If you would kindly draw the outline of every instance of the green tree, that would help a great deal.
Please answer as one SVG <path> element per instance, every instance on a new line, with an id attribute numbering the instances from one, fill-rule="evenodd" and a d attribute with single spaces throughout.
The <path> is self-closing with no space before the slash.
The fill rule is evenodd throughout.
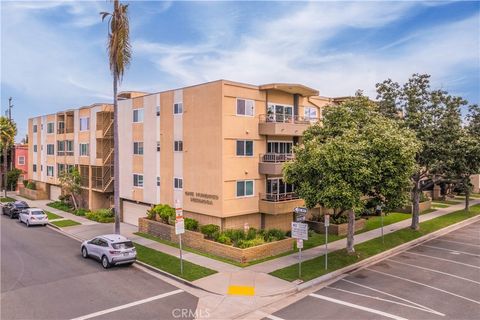
<path id="1" fill-rule="evenodd" d="M 115 233 L 120 234 L 120 209 L 119 186 L 119 154 L 118 117 L 118 111 L 117 96 L 118 84 L 122 81 L 125 70 L 130 63 L 132 52 L 130 42 L 128 10 L 128 5 L 122 4 L 117 0 L 113 0 L 113 12 L 101 12 L 102 21 L 108 18 L 109 27 L 107 48 L 109 59 L 109 65 L 113 78 L 113 93 L 114 115 L 114 200 L 115 222 Z"/>
<path id="2" fill-rule="evenodd" d="M 8 150 L 14 145 L 15 138 L 17 131 L 15 123 L 11 120 L 6 117 L 0 116 L 0 149 L 3 155 L 3 180 L 5 191 L 5 197 L 7 197 L 7 184 L 8 186 L 7 178 L 7 174 L 8 166 L 7 162 L 8 156 Z"/>
<path id="3" fill-rule="evenodd" d="M 70 197 L 76 211 L 78 208 L 77 200 L 76 196 L 80 195 L 81 191 L 81 176 L 79 170 L 76 168 L 71 168 L 73 169 L 64 171 L 59 174 L 59 183 L 62 190 L 62 194 Z"/>
<path id="4" fill-rule="evenodd" d="M 11 191 L 16 189 L 17 184 L 20 176 L 23 172 L 22 170 L 15 168 L 11 169 L 13 170 L 8 171 L 7 176 L 7 185 Z"/>
<path id="5" fill-rule="evenodd" d="M 408 129 L 400 127 L 399 123 L 383 116 L 378 112 L 378 108 L 366 97 L 358 96 L 340 105 L 327 108 L 322 123 L 311 127 L 305 132 L 303 144 L 294 148 L 295 160 L 286 164 L 283 171 L 285 181 L 294 184 L 300 197 L 304 199 L 307 207 L 312 208 L 318 205 L 327 208 L 331 208 L 340 213 L 348 212 L 347 252 L 354 253 L 354 228 L 355 212 L 362 210 L 368 200 L 383 204 L 386 211 L 405 204 L 408 197 L 409 179 L 416 168 L 414 157 L 419 147 L 414 134 Z"/>

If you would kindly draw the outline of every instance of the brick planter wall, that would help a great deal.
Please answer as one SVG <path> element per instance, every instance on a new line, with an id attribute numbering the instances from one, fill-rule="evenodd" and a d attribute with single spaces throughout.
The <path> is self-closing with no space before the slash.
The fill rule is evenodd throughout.
<path id="1" fill-rule="evenodd" d="M 429 201 L 420 202 L 419 205 L 419 211 L 422 212 L 427 210 L 431 208 L 431 200 L 427 200 Z M 403 208 L 397 209 L 396 211 L 404 213 L 412 213 L 412 205 L 410 205 Z"/>
<path id="2" fill-rule="evenodd" d="M 328 233 L 331 234 L 342 236 L 347 234 L 348 230 L 348 225 L 347 223 L 339 224 L 333 224 L 331 222 L 328 228 Z M 324 234 L 325 232 L 325 228 L 323 222 L 313 221 L 307 221 L 309 228 L 319 233 Z M 354 226 L 355 231 L 357 231 L 363 229 L 365 225 L 366 221 L 365 219 L 359 219 L 355 221 L 355 228 Z"/>
<path id="3" fill-rule="evenodd" d="M 244 263 L 280 254 L 292 250 L 294 240 L 290 238 L 278 241 L 267 243 L 257 246 L 244 249 L 222 244 L 217 242 L 205 239 L 203 233 L 186 230 L 182 237 L 182 243 L 189 247 L 208 253 L 239 262 Z M 178 243 L 178 237 L 175 233 L 175 227 L 160 222 L 154 221 L 144 218 L 139 218 L 139 232 L 147 233 L 165 240 Z"/>
<path id="4" fill-rule="evenodd" d="M 24 197 L 33 200 L 46 200 L 48 199 L 48 195 L 46 191 L 42 190 L 34 190 L 23 187 L 20 187 L 19 190 L 19 194 Z"/>

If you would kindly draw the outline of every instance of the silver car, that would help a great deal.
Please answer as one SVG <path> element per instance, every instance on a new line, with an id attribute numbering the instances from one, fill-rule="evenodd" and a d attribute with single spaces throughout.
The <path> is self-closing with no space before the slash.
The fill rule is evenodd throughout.
<path id="1" fill-rule="evenodd" d="M 136 260 L 136 250 L 132 242 L 127 238 L 123 236 L 115 234 L 110 234 L 108 235 L 104 235 L 98 236 L 90 240 L 84 241 L 81 245 L 81 251 L 83 258 L 93 257 L 99 260 L 104 268 L 108 268 L 112 265 L 125 264 L 133 264 Z"/>
<path id="2" fill-rule="evenodd" d="M 47 225 L 49 222 L 47 214 L 41 209 L 37 208 L 28 208 L 28 209 L 21 210 L 18 217 L 20 222 L 26 223 L 27 227 L 31 225 Z"/>

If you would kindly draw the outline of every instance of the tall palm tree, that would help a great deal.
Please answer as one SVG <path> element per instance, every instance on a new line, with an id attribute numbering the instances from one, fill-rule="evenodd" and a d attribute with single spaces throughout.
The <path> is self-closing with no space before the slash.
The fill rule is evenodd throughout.
<path id="1" fill-rule="evenodd" d="M 115 233 L 120 234 L 120 209 L 119 186 L 119 157 L 118 116 L 117 93 L 118 84 L 122 81 L 125 70 L 130 63 L 132 53 L 129 36 L 129 29 L 128 8 L 128 4 L 122 4 L 117 0 L 113 0 L 113 12 L 101 12 L 102 22 L 108 17 L 109 30 L 108 35 L 107 48 L 109 59 L 109 65 L 113 78 L 113 83 L 114 123 L 114 200 L 115 222 Z"/>
<path id="2" fill-rule="evenodd" d="M 17 132 L 16 126 L 14 122 L 7 118 L 2 116 L 0 119 L 0 150 L 2 150 L 3 155 L 4 181 L 5 193 L 5 197 L 7 197 L 7 172 L 8 168 L 7 163 L 8 149 L 14 144 L 14 140 Z"/>

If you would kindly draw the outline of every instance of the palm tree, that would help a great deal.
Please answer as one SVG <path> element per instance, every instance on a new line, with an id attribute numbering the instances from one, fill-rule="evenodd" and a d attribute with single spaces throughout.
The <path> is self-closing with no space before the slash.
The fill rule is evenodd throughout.
<path id="1" fill-rule="evenodd" d="M 2 150 L 3 155 L 4 181 L 5 193 L 5 197 L 7 197 L 7 172 L 8 168 L 7 163 L 7 157 L 9 148 L 14 144 L 14 140 L 17 132 L 16 126 L 14 122 L 7 118 L 2 116 L 0 119 L 0 150 Z"/>
<path id="2" fill-rule="evenodd" d="M 109 29 L 108 36 L 107 48 L 109 59 L 109 65 L 113 78 L 113 83 L 114 123 L 114 200 L 115 222 L 115 233 L 120 234 L 120 215 L 119 180 L 119 154 L 118 119 L 117 90 L 118 84 L 122 81 L 125 69 L 130 64 L 131 56 L 131 46 L 129 40 L 129 30 L 128 5 L 119 3 L 119 0 L 114 0 L 113 12 L 101 12 L 102 21 L 108 18 Z"/>

